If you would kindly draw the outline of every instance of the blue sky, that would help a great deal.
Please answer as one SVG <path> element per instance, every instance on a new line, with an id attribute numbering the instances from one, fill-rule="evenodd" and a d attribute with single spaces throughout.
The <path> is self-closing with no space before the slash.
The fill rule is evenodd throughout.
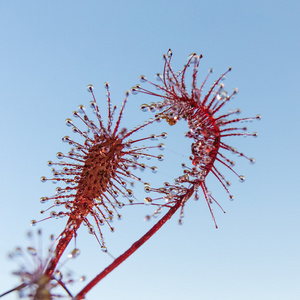
<path id="1" fill-rule="evenodd" d="M 54 194 L 54 185 L 40 183 L 40 176 L 50 174 L 46 161 L 55 159 L 56 152 L 66 149 L 60 138 L 69 134 L 69 128 L 64 125 L 64 121 L 80 103 L 87 106 L 91 96 L 86 91 L 86 84 L 94 83 L 96 98 L 106 110 L 104 82 L 109 80 L 113 103 L 120 105 L 127 89 L 139 82 L 139 75 L 144 74 L 153 82 L 156 73 L 163 71 L 162 54 L 172 48 L 174 69 L 181 69 L 190 53 L 196 52 L 204 55 L 199 70 L 199 82 L 203 80 L 210 68 L 215 68 L 210 80 L 215 79 L 229 67 L 233 68 L 224 81 L 229 91 L 238 86 L 239 94 L 227 105 L 226 109 L 240 107 L 244 117 L 262 114 L 262 121 L 249 124 L 249 131 L 259 131 L 259 138 L 233 138 L 229 142 L 245 153 L 256 158 L 254 166 L 236 157 L 236 170 L 246 176 L 246 182 L 242 184 L 229 172 L 223 170 L 226 177 L 233 183 L 230 189 L 236 199 L 231 202 L 215 178 L 208 178 L 209 188 L 226 211 L 225 215 L 215 208 L 219 229 L 215 229 L 204 200 L 187 204 L 183 226 L 178 226 L 176 216 L 136 253 L 110 275 L 88 295 L 87 299 L 118 299 L 150 299 L 263 300 L 299 299 L 300 259 L 299 223 L 300 203 L 298 187 L 299 175 L 299 93 L 297 89 L 299 78 L 299 17 L 300 5 L 298 1 L 142 1 L 0 1 L 0 96 L 2 115 L 0 121 L 2 146 L 0 150 L 0 177 L 2 212 L 0 220 L 0 293 L 15 285 L 18 280 L 10 275 L 11 271 L 18 268 L 17 263 L 7 259 L 7 253 L 17 246 L 26 246 L 30 219 L 40 219 L 39 211 L 44 208 L 39 201 L 40 197 Z M 76 260 L 66 264 L 79 278 L 83 273 L 89 280 L 112 260 L 101 252 L 95 240 L 82 227 L 76 240 L 82 254 Z M 116 232 L 106 237 L 111 253 L 119 255 L 153 224 L 143 222 L 144 210 L 121 211 L 125 218 L 116 222 Z M 145 174 L 154 182 L 174 176 L 177 164 L 189 156 L 188 140 L 182 140 L 186 150 L 178 146 L 175 130 L 163 124 L 152 129 L 154 133 L 169 132 L 164 155 L 173 159 L 157 166 L 162 170 L 154 176 Z M 139 111 L 140 104 L 152 102 L 148 96 L 130 96 L 124 119 L 124 126 L 134 127 L 150 115 Z M 65 219 L 47 221 L 40 224 L 45 241 L 50 233 L 59 234 L 64 226 Z M 83 285 L 79 283 L 69 289 L 76 291 Z M 144 193 L 137 192 L 135 197 L 143 199 Z M 11 294 L 5 299 L 16 299 L 17 295 Z"/>

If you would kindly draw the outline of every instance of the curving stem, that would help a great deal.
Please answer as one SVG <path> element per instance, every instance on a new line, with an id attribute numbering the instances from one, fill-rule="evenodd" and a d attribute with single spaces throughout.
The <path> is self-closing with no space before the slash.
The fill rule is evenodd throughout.
<path id="1" fill-rule="evenodd" d="M 179 195 L 175 205 L 169 209 L 169 210 L 151 229 L 137 241 L 127 250 L 121 255 L 117 258 L 107 267 L 92 280 L 72 299 L 79 300 L 84 299 L 86 294 L 97 284 L 107 275 L 117 267 L 136 251 L 140 247 L 162 227 L 175 213 L 182 204 L 186 202 L 192 195 L 194 191 L 194 186 L 192 186 L 187 192 L 186 194 L 180 196 Z"/>

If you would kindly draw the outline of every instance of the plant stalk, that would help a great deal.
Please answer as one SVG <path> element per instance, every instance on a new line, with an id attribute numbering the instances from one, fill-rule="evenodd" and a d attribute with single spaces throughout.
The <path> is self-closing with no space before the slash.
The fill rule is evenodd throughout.
<path id="1" fill-rule="evenodd" d="M 66 249 L 68 245 L 72 239 L 74 235 L 79 228 L 82 222 L 82 220 L 78 220 L 74 221 L 74 219 L 69 218 L 69 219 L 65 228 L 62 233 L 55 250 L 55 255 L 51 260 L 49 263 L 45 272 L 45 275 L 49 276 L 51 279 L 53 272 L 54 272 L 59 261 L 62 255 Z"/>
<path id="2" fill-rule="evenodd" d="M 178 208 L 182 206 L 182 203 L 187 201 L 192 195 L 194 191 L 194 187 L 191 187 L 186 194 L 179 196 L 174 206 L 170 208 L 168 212 L 144 235 L 137 241 L 127 250 L 117 258 L 107 267 L 86 285 L 74 298 L 74 300 L 79 300 L 84 299 L 86 294 L 97 284 L 106 276 L 111 272 L 129 257 L 149 239 L 173 216 L 178 209 Z"/>

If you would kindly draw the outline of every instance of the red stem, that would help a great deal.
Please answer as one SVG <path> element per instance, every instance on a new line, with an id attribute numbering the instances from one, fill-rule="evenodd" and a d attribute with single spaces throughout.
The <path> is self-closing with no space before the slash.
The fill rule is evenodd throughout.
<path id="1" fill-rule="evenodd" d="M 86 294 L 97 284 L 107 275 L 117 267 L 130 256 L 140 247 L 151 237 L 171 218 L 182 204 L 190 198 L 194 191 L 194 186 L 188 190 L 186 194 L 178 197 L 175 205 L 169 209 L 169 210 L 150 230 L 136 242 L 132 244 L 132 246 L 121 255 L 117 258 L 91 281 L 77 294 L 74 299 L 79 300 L 84 299 Z"/>
<path id="2" fill-rule="evenodd" d="M 75 232 L 77 231 L 80 226 L 82 222 L 82 220 L 77 220 L 77 222 L 70 218 L 69 219 L 66 226 L 64 230 L 61 234 L 61 237 L 56 247 L 55 251 L 55 255 L 51 260 L 49 263 L 45 272 L 45 275 L 51 277 L 53 273 L 56 268 L 58 262 L 73 237 Z M 71 225 L 71 229 L 69 225 Z"/>

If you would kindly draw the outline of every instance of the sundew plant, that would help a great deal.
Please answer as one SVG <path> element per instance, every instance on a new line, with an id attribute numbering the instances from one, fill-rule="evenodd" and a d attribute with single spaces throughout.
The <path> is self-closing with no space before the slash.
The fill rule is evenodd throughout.
<path id="1" fill-rule="evenodd" d="M 109 83 L 105 83 L 107 107 L 98 104 L 93 85 L 89 84 L 87 90 L 91 97 L 89 105 L 79 105 L 73 116 L 65 121 L 77 138 L 63 137 L 62 141 L 70 146 L 68 153 L 57 152 L 57 161 L 47 161 L 53 175 L 49 177 L 42 176 L 40 181 L 57 183 L 53 195 L 43 196 L 40 200 L 48 207 L 41 211 L 42 217 L 33 219 L 31 225 L 43 225 L 51 218 L 65 218 L 65 225 L 60 232 L 52 235 L 47 256 L 43 257 L 37 247 L 31 246 L 23 249 L 19 246 L 10 254 L 11 258 L 18 257 L 31 262 L 29 267 L 25 262 L 15 274 L 20 278 L 21 284 L 3 293 L 1 297 L 13 292 L 18 292 L 20 297 L 49 300 L 64 297 L 77 300 L 88 298 L 88 292 L 92 289 L 106 276 L 130 256 L 178 212 L 179 225 L 183 221 L 185 203 L 191 199 L 206 201 L 214 226 L 218 227 L 212 208 L 213 203 L 224 213 L 222 206 L 209 190 L 206 179 L 210 173 L 232 201 L 233 197 L 229 189 L 230 183 L 227 173 L 231 173 L 241 181 L 245 182 L 245 176 L 236 172 L 232 155 L 246 159 L 252 164 L 256 161 L 225 141 L 227 137 L 257 136 L 256 132 L 249 132 L 245 124 L 250 121 L 262 119 L 260 115 L 252 117 L 240 117 L 240 109 L 224 111 L 224 107 L 238 92 L 237 88 L 230 92 L 226 91 L 223 81 L 230 68 L 210 85 L 212 69 L 201 84 L 197 82 L 199 64 L 203 56 L 193 53 L 189 56 L 187 62 L 180 71 L 172 69 L 172 50 L 163 55 L 164 63 L 162 72 L 157 74 L 157 83 L 150 82 L 145 75 L 140 76 L 141 83 L 126 91 L 123 103 L 119 109 L 112 102 Z M 124 206 L 130 207 L 136 205 L 146 205 L 149 211 L 144 220 L 150 220 L 156 216 L 156 222 L 151 229 L 135 242 L 122 254 L 103 270 L 99 270 L 99 274 L 85 285 L 79 293 L 74 294 L 69 286 L 73 279 L 63 273 L 60 267 L 62 257 L 72 240 L 76 240 L 78 229 L 84 224 L 87 232 L 94 236 L 99 248 L 110 256 L 109 247 L 105 240 L 105 232 L 118 230 L 112 226 L 111 220 L 123 218 L 120 211 Z M 155 161 L 159 164 L 165 158 L 161 152 L 165 147 L 163 141 L 167 138 L 170 127 L 184 126 L 188 129 L 184 140 L 190 152 L 184 154 L 189 158 L 187 162 L 181 162 L 182 173 L 169 182 L 163 181 L 155 186 L 148 182 L 147 173 L 139 171 L 147 169 L 153 173 L 157 172 L 158 167 L 149 163 Z M 149 99 L 149 103 L 144 103 L 136 113 L 148 112 L 148 117 L 144 123 L 132 128 L 123 127 L 121 120 L 126 111 L 126 106 L 129 96 L 138 98 L 145 93 Z M 161 128 L 159 133 L 141 136 L 140 131 L 155 124 L 156 129 Z M 68 255 L 69 260 L 77 257 L 82 250 L 74 247 Z M 139 200 L 140 193 L 135 194 L 134 188 L 139 185 L 146 194 Z M 29 239 L 40 239 L 42 231 L 38 230 L 37 235 L 29 234 Z M 117 226 L 121 226 L 121 222 L 117 222 Z M 86 278 L 80 277 L 81 282 Z"/>

